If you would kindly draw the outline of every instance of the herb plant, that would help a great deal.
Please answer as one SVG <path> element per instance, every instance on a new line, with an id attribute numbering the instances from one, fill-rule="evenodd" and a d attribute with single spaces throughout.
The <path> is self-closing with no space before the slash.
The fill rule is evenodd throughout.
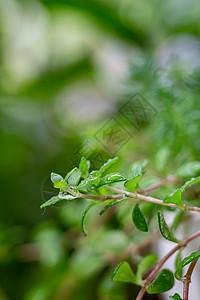
<path id="1" fill-rule="evenodd" d="M 174 278 L 183 282 L 183 298 L 177 293 L 169 298 L 172 300 L 188 299 L 189 286 L 193 270 L 200 255 L 200 250 L 196 249 L 188 256 L 184 258 L 181 257 L 181 251 L 193 240 L 200 236 L 200 230 L 195 232 L 181 240 L 176 237 L 176 230 L 178 226 L 184 219 L 187 214 L 192 211 L 200 212 L 200 207 L 188 205 L 183 194 L 193 188 L 193 185 L 200 182 L 200 176 L 193 177 L 184 183 L 180 170 L 178 170 L 174 176 L 171 175 L 157 183 L 142 189 L 140 187 L 140 183 L 145 175 L 145 169 L 147 165 L 147 161 L 137 161 L 130 166 L 129 174 L 126 177 L 118 172 L 112 173 L 108 173 L 108 169 L 118 161 L 117 157 L 110 159 L 98 170 L 89 171 L 90 163 L 86 158 L 82 157 L 79 166 L 74 168 L 64 177 L 55 173 L 51 173 L 51 180 L 55 188 L 59 189 L 58 195 L 53 197 L 41 205 L 42 209 L 60 202 L 77 200 L 81 198 L 89 199 L 92 201 L 82 214 L 81 228 L 84 235 L 87 236 L 86 219 L 88 212 L 95 206 L 104 206 L 100 211 L 100 215 L 104 214 L 107 210 L 116 205 L 128 201 L 132 203 L 132 219 L 134 224 L 137 229 L 143 232 L 154 231 L 154 224 L 147 220 L 143 211 L 143 203 L 148 202 L 152 203 L 157 211 L 157 219 L 159 231 L 164 238 L 175 245 L 159 262 L 156 254 L 150 253 L 144 256 L 139 262 L 137 266 L 137 273 L 133 272 L 129 262 L 123 261 L 115 267 L 112 277 L 113 281 L 129 282 L 142 287 L 136 299 L 141 300 L 146 292 L 150 294 L 157 294 L 165 292 L 171 289 L 174 285 Z M 150 193 L 170 184 L 177 186 L 175 190 L 162 196 L 163 200 L 147 195 Z M 174 254 L 177 254 L 176 261 L 176 269 L 174 275 L 171 270 L 163 268 L 164 263 Z M 174 211 L 174 220 L 172 224 L 168 225 L 165 219 L 165 212 L 164 208 Z M 183 273 L 183 268 L 189 265 L 188 269 L 185 275 Z M 144 275 L 148 272 L 148 276 Z"/>

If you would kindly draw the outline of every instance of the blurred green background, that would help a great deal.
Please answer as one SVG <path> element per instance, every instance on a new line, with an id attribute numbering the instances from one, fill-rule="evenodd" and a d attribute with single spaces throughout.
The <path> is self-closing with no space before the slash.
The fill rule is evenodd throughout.
<path id="1" fill-rule="evenodd" d="M 138 287 L 113 282 L 110 278 L 112 272 L 121 259 L 129 255 L 123 252 L 131 245 L 136 245 L 145 239 L 133 226 L 130 215 L 130 206 L 125 205 L 100 217 L 97 210 L 88 216 L 88 238 L 83 237 L 80 228 L 81 214 L 89 202 L 82 200 L 60 207 L 52 207 L 43 212 L 39 206 L 56 192 L 51 186 L 49 176 L 52 171 L 65 175 L 71 168 L 78 164 L 81 154 L 91 157 L 94 169 L 116 154 L 121 158 L 117 168 L 126 175 L 130 163 L 138 159 L 149 159 L 150 165 L 148 171 L 151 180 L 146 185 L 176 171 L 183 163 L 200 160 L 200 145 L 199 141 L 200 123 L 200 55 L 200 4 L 198 0 L 153 1 L 143 0 L 114 0 L 110 1 L 96 0 L 0 0 L 0 179 L 1 196 L 0 209 L 0 300 L 77 300 L 119 300 L 134 299 Z M 136 114 L 135 124 L 131 123 L 121 112 L 123 105 L 134 98 L 135 93 L 144 99 L 147 110 L 147 117 L 140 109 Z M 125 142 L 114 142 L 102 135 L 101 130 L 105 125 L 120 130 L 120 138 L 125 137 Z M 130 257 L 133 267 L 147 250 Z M 156 296 L 148 296 L 144 299 L 157 299 Z"/>

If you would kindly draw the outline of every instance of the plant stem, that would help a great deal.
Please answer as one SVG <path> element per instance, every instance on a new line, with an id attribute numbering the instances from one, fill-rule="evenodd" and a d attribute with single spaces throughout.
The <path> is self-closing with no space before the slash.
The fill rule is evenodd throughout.
<path id="1" fill-rule="evenodd" d="M 124 194 L 113 195 L 105 196 L 101 195 L 103 196 L 98 196 L 90 195 L 79 193 L 78 193 L 77 197 L 80 198 L 84 198 L 94 200 L 103 200 L 116 199 L 120 199 L 124 197 Z"/>
<path id="2" fill-rule="evenodd" d="M 164 264 L 174 253 L 183 247 L 186 247 L 188 243 L 199 236 L 200 236 L 200 231 L 197 231 L 185 239 L 177 245 L 165 255 L 155 267 L 146 279 L 144 285 L 141 289 L 136 299 L 137 300 L 141 300 L 143 297 L 146 291 L 146 288 L 152 281 Z"/>
<path id="3" fill-rule="evenodd" d="M 154 190 L 162 186 L 172 183 L 176 183 L 178 181 L 173 175 L 169 175 L 167 178 L 153 185 L 141 190 L 140 191 L 141 194 L 145 194 Z"/>
<path id="4" fill-rule="evenodd" d="M 124 194 L 130 198 L 140 199 L 145 201 L 153 203 L 170 207 L 181 209 L 178 205 L 171 203 L 164 203 L 163 201 L 153 197 L 139 194 L 140 193 L 134 193 L 136 194 L 123 190 L 108 186 L 104 186 L 104 188 L 105 188 L 116 193 Z M 193 207 L 185 205 L 184 206 L 184 210 L 193 211 L 195 211 L 200 212 L 200 207 Z"/>
<path id="5" fill-rule="evenodd" d="M 183 286 L 183 300 L 188 300 L 189 290 L 189 286 L 191 282 L 191 277 L 196 264 L 198 260 L 198 257 L 196 260 L 192 261 L 185 276 L 184 275 Z M 200 250 L 200 247 L 197 249 Z"/>

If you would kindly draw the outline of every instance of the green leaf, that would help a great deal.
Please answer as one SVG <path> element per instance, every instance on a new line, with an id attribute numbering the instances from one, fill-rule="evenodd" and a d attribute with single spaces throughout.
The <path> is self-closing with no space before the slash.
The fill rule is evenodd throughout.
<path id="1" fill-rule="evenodd" d="M 149 254 L 148 254 L 144 257 L 142 259 L 139 264 L 138 263 L 136 277 L 138 282 L 142 282 L 142 277 L 144 273 L 145 275 L 145 272 L 149 270 L 152 266 L 153 265 L 157 262 L 158 258 L 157 255 L 151 253 Z"/>
<path id="2" fill-rule="evenodd" d="M 148 227 L 144 216 L 142 212 L 139 207 L 139 202 L 137 202 L 133 210 L 132 214 L 132 218 L 135 225 L 138 229 L 144 232 L 148 232 Z"/>
<path id="3" fill-rule="evenodd" d="M 82 180 L 78 186 L 77 185 L 77 190 L 85 189 L 87 188 L 91 188 L 92 185 L 97 185 L 99 181 L 99 172 L 97 171 L 93 172 L 93 173 L 91 172 L 90 174 L 86 179 Z"/>
<path id="4" fill-rule="evenodd" d="M 142 173 L 138 173 L 140 174 L 136 174 L 133 178 L 129 179 L 126 181 L 125 181 L 124 185 L 128 190 L 129 191 L 134 193 L 138 184 L 138 183 L 140 180 L 142 176 Z"/>
<path id="5" fill-rule="evenodd" d="M 114 205 L 124 201 L 126 201 L 130 198 L 125 197 L 121 199 L 117 199 L 109 203 L 100 211 L 99 215 L 101 215 L 111 207 Z"/>
<path id="6" fill-rule="evenodd" d="M 170 299 L 171 300 L 182 300 L 182 299 L 179 294 L 175 293 L 174 295 L 169 297 Z"/>
<path id="7" fill-rule="evenodd" d="M 176 279 L 181 280 L 181 278 L 179 274 L 180 270 L 188 264 L 200 257 L 200 250 L 199 250 L 195 252 L 194 252 L 190 255 L 182 260 L 181 263 L 177 266 L 175 274 Z"/>
<path id="8" fill-rule="evenodd" d="M 68 186 L 67 185 L 62 176 L 58 174 L 52 172 L 51 175 L 51 180 L 54 184 L 54 186 L 55 188 L 64 189 Z"/>
<path id="9" fill-rule="evenodd" d="M 111 166 L 116 163 L 119 159 L 120 158 L 116 157 L 112 159 L 110 159 L 100 168 L 99 172 L 102 173 L 105 171 Z"/>
<path id="10" fill-rule="evenodd" d="M 162 201 L 165 203 L 172 203 L 177 205 L 182 208 L 184 207 L 184 203 L 182 199 L 182 191 L 179 189 L 175 190 L 174 192 L 167 194 L 164 200 Z"/>
<path id="11" fill-rule="evenodd" d="M 171 289 L 174 285 L 174 278 L 173 274 L 170 270 L 166 269 L 163 269 L 158 275 L 155 280 L 151 283 L 151 285 L 147 287 L 146 291 L 150 294 L 156 294 L 165 292 Z"/>
<path id="12" fill-rule="evenodd" d="M 173 193 L 167 194 L 163 202 L 166 203 L 173 203 L 181 207 L 185 206 L 184 205 L 184 203 L 182 199 L 182 195 L 183 193 L 186 189 L 188 187 L 192 184 L 200 182 L 200 175 L 199 177 L 193 178 L 188 181 L 181 187 L 174 191 Z"/>
<path id="13" fill-rule="evenodd" d="M 86 219 L 86 217 L 90 209 L 94 206 L 99 204 L 99 202 L 92 202 L 85 210 L 82 216 L 81 223 L 81 228 L 84 235 L 87 236 L 87 230 L 85 225 Z"/>
<path id="14" fill-rule="evenodd" d="M 180 189 L 183 193 L 189 185 L 190 186 L 192 184 L 200 182 L 200 175 L 199 177 L 193 178 L 192 178 L 183 185 Z"/>
<path id="15" fill-rule="evenodd" d="M 77 186 L 78 183 L 81 177 L 81 171 L 76 167 L 73 169 L 66 175 L 65 180 L 70 186 Z"/>
<path id="16" fill-rule="evenodd" d="M 100 187 L 104 185 L 113 183 L 123 181 L 127 180 L 126 179 L 126 178 L 118 173 L 111 173 L 113 174 L 108 174 L 100 179 L 99 184 L 98 182 L 98 187 Z"/>
<path id="17" fill-rule="evenodd" d="M 112 280 L 115 281 L 126 282 L 130 282 L 134 284 L 138 284 L 137 283 L 136 277 L 131 268 L 129 264 L 125 261 L 123 261 L 116 267 L 112 275 Z"/>
<path id="18" fill-rule="evenodd" d="M 175 262 L 175 266 L 176 270 L 177 268 L 180 264 L 182 260 L 182 256 L 181 253 L 183 249 L 182 247 L 178 252 L 176 256 Z M 177 274 L 177 279 L 180 280 L 181 280 L 181 279 L 183 275 L 183 271 L 182 269 L 178 271 Z"/>
<path id="19" fill-rule="evenodd" d="M 41 205 L 40 208 L 43 208 L 57 203 L 64 200 L 73 200 L 77 198 L 70 195 L 66 195 L 61 198 L 58 194 L 58 196 L 54 196 L 50 199 Z"/>
<path id="20" fill-rule="evenodd" d="M 164 215 L 162 211 L 158 211 L 158 218 L 159 228 L 161 233 L 164 238 L 170 241 L 177 243 L 179 242 L 178 239 L 176 239 L 170 231 L 164 217 Z"/>
<path id="21" fill-rule="evenodd" d="M 141 160 L 133 163 L 130 168 L 129 171 L 129 178 L 136 176 L 139 173 L 143 173 L 145 168 L 146 168 L 147 164 L 148 164 L 148 160 L 146 158 L 145 160 Z"/>
<path id="22" fill-rule="evenodd" d="M 89 168 L 89 161 L 87 161 L 85 157 L 82 157 L 80 163 L 79 167 L 81 174 L 82 177 L 85 178 L 88 176 Z"/>
<path id="23" fill-rule="evenodd" d="M 190 178 L 194 176 L 199 176 L 200 174 L 200 161 L 195 161 L 187 163 L 182 166 L 177 170 L 176 175 L 177 177 L 185 179 Z"/>

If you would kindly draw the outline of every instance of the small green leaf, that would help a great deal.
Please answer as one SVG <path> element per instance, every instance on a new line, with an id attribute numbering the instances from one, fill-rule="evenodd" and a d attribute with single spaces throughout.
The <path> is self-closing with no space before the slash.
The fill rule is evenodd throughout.
<path id="1" fill-rule="evenodd" d="M 73 200 L 77 198 L 70 195 L 66 195 L 62 197 L 59 194 L 58 196 L 54 196 L 50 199 L 41 205 L 40 208 L 43 208 L 57 203 L 64 200 Z"/>
<path id="2" fill-rule="evenodd" d="M 157 255 L 151 253 L 149 254 L 148 254 L 144 257 L 142 259 L 139 264 L 138 263 L 136 277 L 138 282 L 142 282 L 142 277 L 145 273 L 147 271 L 156 263 L 158 259 Z"/>
<path id="3" fill-rule="evenodd" d="M 110 159 L 100 168 L 99 172 L 102 173 L 105 171 L 111 166 L 116 163 L 119 159 L 120 158 L 116 157 L 112 159 Z"/>
<path id="4" fill-rule="evenodd" d="M 177 205 L 183 209 L 184 203 L 182 199 L 182 195 L 183 193 L 186 189 L 188 187 L 192 184 L 200 182 L 200 175 L 199 177 L 193 178 L 186 182 L 184 185 L 173 192 L 169 194 L 167 194 L 163 202 L 166 203 L 173 203 Z"/>
<path id="5" fill-rule="evenodd" d="M 175 262 L 175 266 L 176 270 L 177 268 L 180 264 L 182 260 L 182 256 L 181 253 L 183 249 L 182 247 L 178 252 L 176 256 Z M 176 277 L 178 280 L 182 280 L 181 279 L 183 275 L 183 271 L 182 269 L 178 271 L 176 275 Z"/>
<path id="6" fill-rule="evenodd" d="M 67 185 L 62 176 L 58 174 L 52 172 L 51 175 L 51 181 L 54 183 L 54 187 L 57 188 L 62 189 L 64 190 L 67 186 Z"/>
<path id="7" fill-rule="evenodd" d="M 92 185 L 97 185 L 99 181 L 99 173 L 97 172 L 93 172 L 95 173 L 91 173 L 86 179 L 82 180 L 78 186 L 77 185 L 77 190 L 85 189 L 87 188 L 91 188 Z"/>
<path id="8" fill-rule="evenodd" d="M 182 191 L 179 189 L 175 190 L 174 192 L 167 194 L 164 200 L 162 201 L 165 203 L 172 203 L 177 205 L 181 208 L 185 207 L 184 206 L 184 203 L 182 199 Z"/>
<path id="9" fill-rule="evenodd" d="M 77 186 L 78 183 L 81 177 L 81 173 L 79 169 L 75 167 L 74 169 L 73 169 L 66 175 L 65 180 L 70 186 Z"/>
<path id="10" fill-rule="evenodd" d="M 174 295 L 169 297 L 170 299 L 171 300 L 182 300 L 182 299 L 179 294 L 175 293 Z"/>
<path id="11" fill-rule="evenodd" d="M 148 227 L 144 216 L 141 210 L 140 211 L 139 202 L 137 202 L 133 210 L 132 214 L 132 218 L 135 225 L 138 229 L 144 232 L 148 232 Z"/>
<path id="12" fill-rule="evenodd" d="M 134 193 L 138 184 L 138 183 L 140 180 L 142 176 L 142 173 L 138 173 L 140 174 L 136 174 L 133 178 L 129 179 L 126 181 L 125 181 L 124 185 L 128 190 L 129 191 Z"/>
<path id="13" fill-rule="evenodd" d="M 98 205 L 99 202 L 92 202 L 85 210 L 82 216 L 81 224 L 81 228 L 84 235 L 87 236 L 87 230 L 85 225 L 86 217 L 89 211 L 93 206 Z"/>
<path id="14" fill-rule="evenodd" d="M 126 282 L 130 282 L 134 284 L 137 284 L 136 277 L 131 268 L 129 264 L 125 261 L 124 261 L 120 263 L 115 269 L 112 276 L 112 280 L 115 281 Z"/>
<path id="15" fill-rule="evenodd" d="M 148 164 L 148 160 L 146 159 L 144 160 L 142 160 L 134 162 L 131 166 L 129 170 L 129 178 L 133 177 L 139 173 L 143 173 L 145 168 L 146 168 L 147 164 Z"/>
<path id="16" fill-rule="evenodd" d="M 155 280 L 151 283 L 151 285 L 147 287 L 146 291 L 150 294 L 156 294 L 165 292 L 171 289 L 174 285 L 174 278 L 173 274 L 170 270 L 166 269 L 163 269 L 158 275 Z"/>
<path id="17" fill-rule="evenodd" d="M 114 205 L 124 201 L 126 201 L 130 198 L 125 197 L 121 199 L 117 199 L 109 203 L 100 211 L 99 215 L 101 215 L 111 207 Z"/>
<path id="18" fill-rule="evenodd" d="M 60 175 L 56 173 L 52 172 L 51 175 L 51 181 L 54 183 L 58 182 L 63 180 L 63 177 Z"/>
<path id="19" fill-rule="evenodd" d="M 180 189 L 183 193 L 189 185 L 190 186 L 192 184 L 200 182 L 200 175 L 199 177 L 193 178 L 192 178 L 183 185 Z"/>
<path id="20" fill-rule="evenodd" d="M 199 250 L 195 252 L 194 252 L 190 255 L 182 260 L 180 264 L 177 266 L 175 274 L 176 279 L 181 280 L 181 277 L 179 275 L 180 270 L 188 264 L 200 257 L 200 250 Z"/>
<path id="21" fill-rule="evenodd" d="M 161 233 L 164 238 L 170 241 L 177 243 L 179 242 L 178 239 L 176 239 L 170 231 L 164 217 L 164 215 L 162 211 L 158 211 L 158 218 L 159 228 Z"/>
<path id="22" fill-rule="evenodd" d="M 100 187 L 104 185 L 113 183 L 123 181 L 127 180 L 126 179 L 126 178 L 118 173 L 111 173 L 113 174 L 108 174 L 100 179 L 99 184 L 98 182 L 98 187 Z"/>
<path id="23" fill-rule="evenodd" d="M 85 157 L 82 157 L 80 163 L 79 167 L 81 174 L 82 177 L 85 178 L 88 176 L 89 168 L 89 161 L 87 161 Z"/>

